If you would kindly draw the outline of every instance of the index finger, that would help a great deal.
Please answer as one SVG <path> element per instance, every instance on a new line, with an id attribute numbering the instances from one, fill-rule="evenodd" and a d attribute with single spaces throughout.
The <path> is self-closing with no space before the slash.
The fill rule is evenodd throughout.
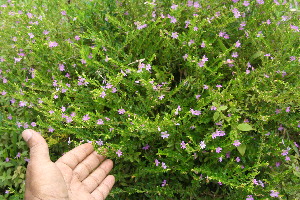
<path id="1" fill-rule="evenodd" d="M 69 166 L 72 170 L 88 156 L 94 151 L 94 150 L 93 146 L 89 143 L 85 143 L 75 148 L 68 152 L 56 161 L 56 163 L 58 162 L 63 163 Z"/>

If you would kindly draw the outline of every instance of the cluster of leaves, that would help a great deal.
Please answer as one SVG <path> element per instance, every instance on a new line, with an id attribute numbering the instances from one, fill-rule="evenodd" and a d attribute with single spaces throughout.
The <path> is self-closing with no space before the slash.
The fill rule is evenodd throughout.
<path id="1" fill-rule="evenodd" d="M 281 1 L 208 1 L 204 2 L 190 1 L 157 1 L 150 2 L 130 0 L 116 1 L 84 1 L 78 0 L 64 3 L 55 0 L 45 4 L 41 2 L 9 2 L 0 6 L 1 52 L 0 56 L 1 128 L 4 132 L 1 159 L 0 178 L 5 180 L 1 186 L 5 197 L 17 198 L 24 190 L 23 181 L 28 152 L 18 133 L 27 128 L 35 129 L 45 137 L 52 152 L 51 157 L 54 161 L 63 153 L 84 142 L 92 142 L 99 153 L 104 153 L 114 161 L 115 166 L 112 172 L 117 180 L 109 199 L 207 199 L 265 199 L 270 197 L 299 198 L 296 186 L 299 182 L 299 129 L 300 125 L 299 110 L 299 29 L 296 25 L 298 10 Z"/>

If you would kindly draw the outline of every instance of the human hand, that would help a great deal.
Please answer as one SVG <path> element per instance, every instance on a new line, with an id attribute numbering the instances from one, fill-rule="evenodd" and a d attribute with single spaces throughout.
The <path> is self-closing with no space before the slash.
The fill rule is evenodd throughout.
<path id="1" fill-rule="evenodd" d="M 25 200 L 102 200 L 106 198 L 113 186 L 115 181 L 114 176 L 108 174 L 113 167 L 113 162 L 103 156 L 96 153 L 91 144 L 87 143 L 81 145 L 68 152 L 55 162 L 52 162 L 50 159 L 48 146 L 44 138 L 38 133 L 31 129 L 27 129 L 22 132 L 22 136 L 27 143 L 30 149 L 30 160 L 27 166 L 25 188 Z"/>

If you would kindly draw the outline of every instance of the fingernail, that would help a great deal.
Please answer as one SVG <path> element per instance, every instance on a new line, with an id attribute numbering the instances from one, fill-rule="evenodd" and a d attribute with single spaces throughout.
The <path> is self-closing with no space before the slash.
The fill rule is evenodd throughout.
<path id="1" fill-rule="evenodd" d="M 32 136 L 32 131 L 30 130 L 24 130 L 22 133 L 22 135 L 23 139 L 27 142 Z"/>

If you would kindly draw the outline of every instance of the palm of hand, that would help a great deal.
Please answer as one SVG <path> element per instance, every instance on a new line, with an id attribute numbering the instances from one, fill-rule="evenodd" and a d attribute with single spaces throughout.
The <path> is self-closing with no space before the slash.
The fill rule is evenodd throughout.
<path id="1" fill-rule="evenodd" d="M 93 150 L 93 146 L 90 144 L 83 144 L 68 152 L 54 163 L 49 158 L 49 160 L 42 157 L 30 160 L 27 168 L 26 181 L 26 188 L 25 199 L 60 200 L 60 199 L 65 200 L 69 199 L 74 200 L 80 200 L 84 199 L 89 200 L 99 200 L 105 199 L 112 187 L 115 181 L 113 176 L 108 174 L 113 166 L 112 160 L 105 160 L 105 157 L 98 154 Z M 34 147 L 32 147 L 30 153 L 33 155 L 37 153 L 34 151 Z M 97 167 L 101 162 L 101 166 Z M 38 150 L 40 147 L 36 147 Z"/>

